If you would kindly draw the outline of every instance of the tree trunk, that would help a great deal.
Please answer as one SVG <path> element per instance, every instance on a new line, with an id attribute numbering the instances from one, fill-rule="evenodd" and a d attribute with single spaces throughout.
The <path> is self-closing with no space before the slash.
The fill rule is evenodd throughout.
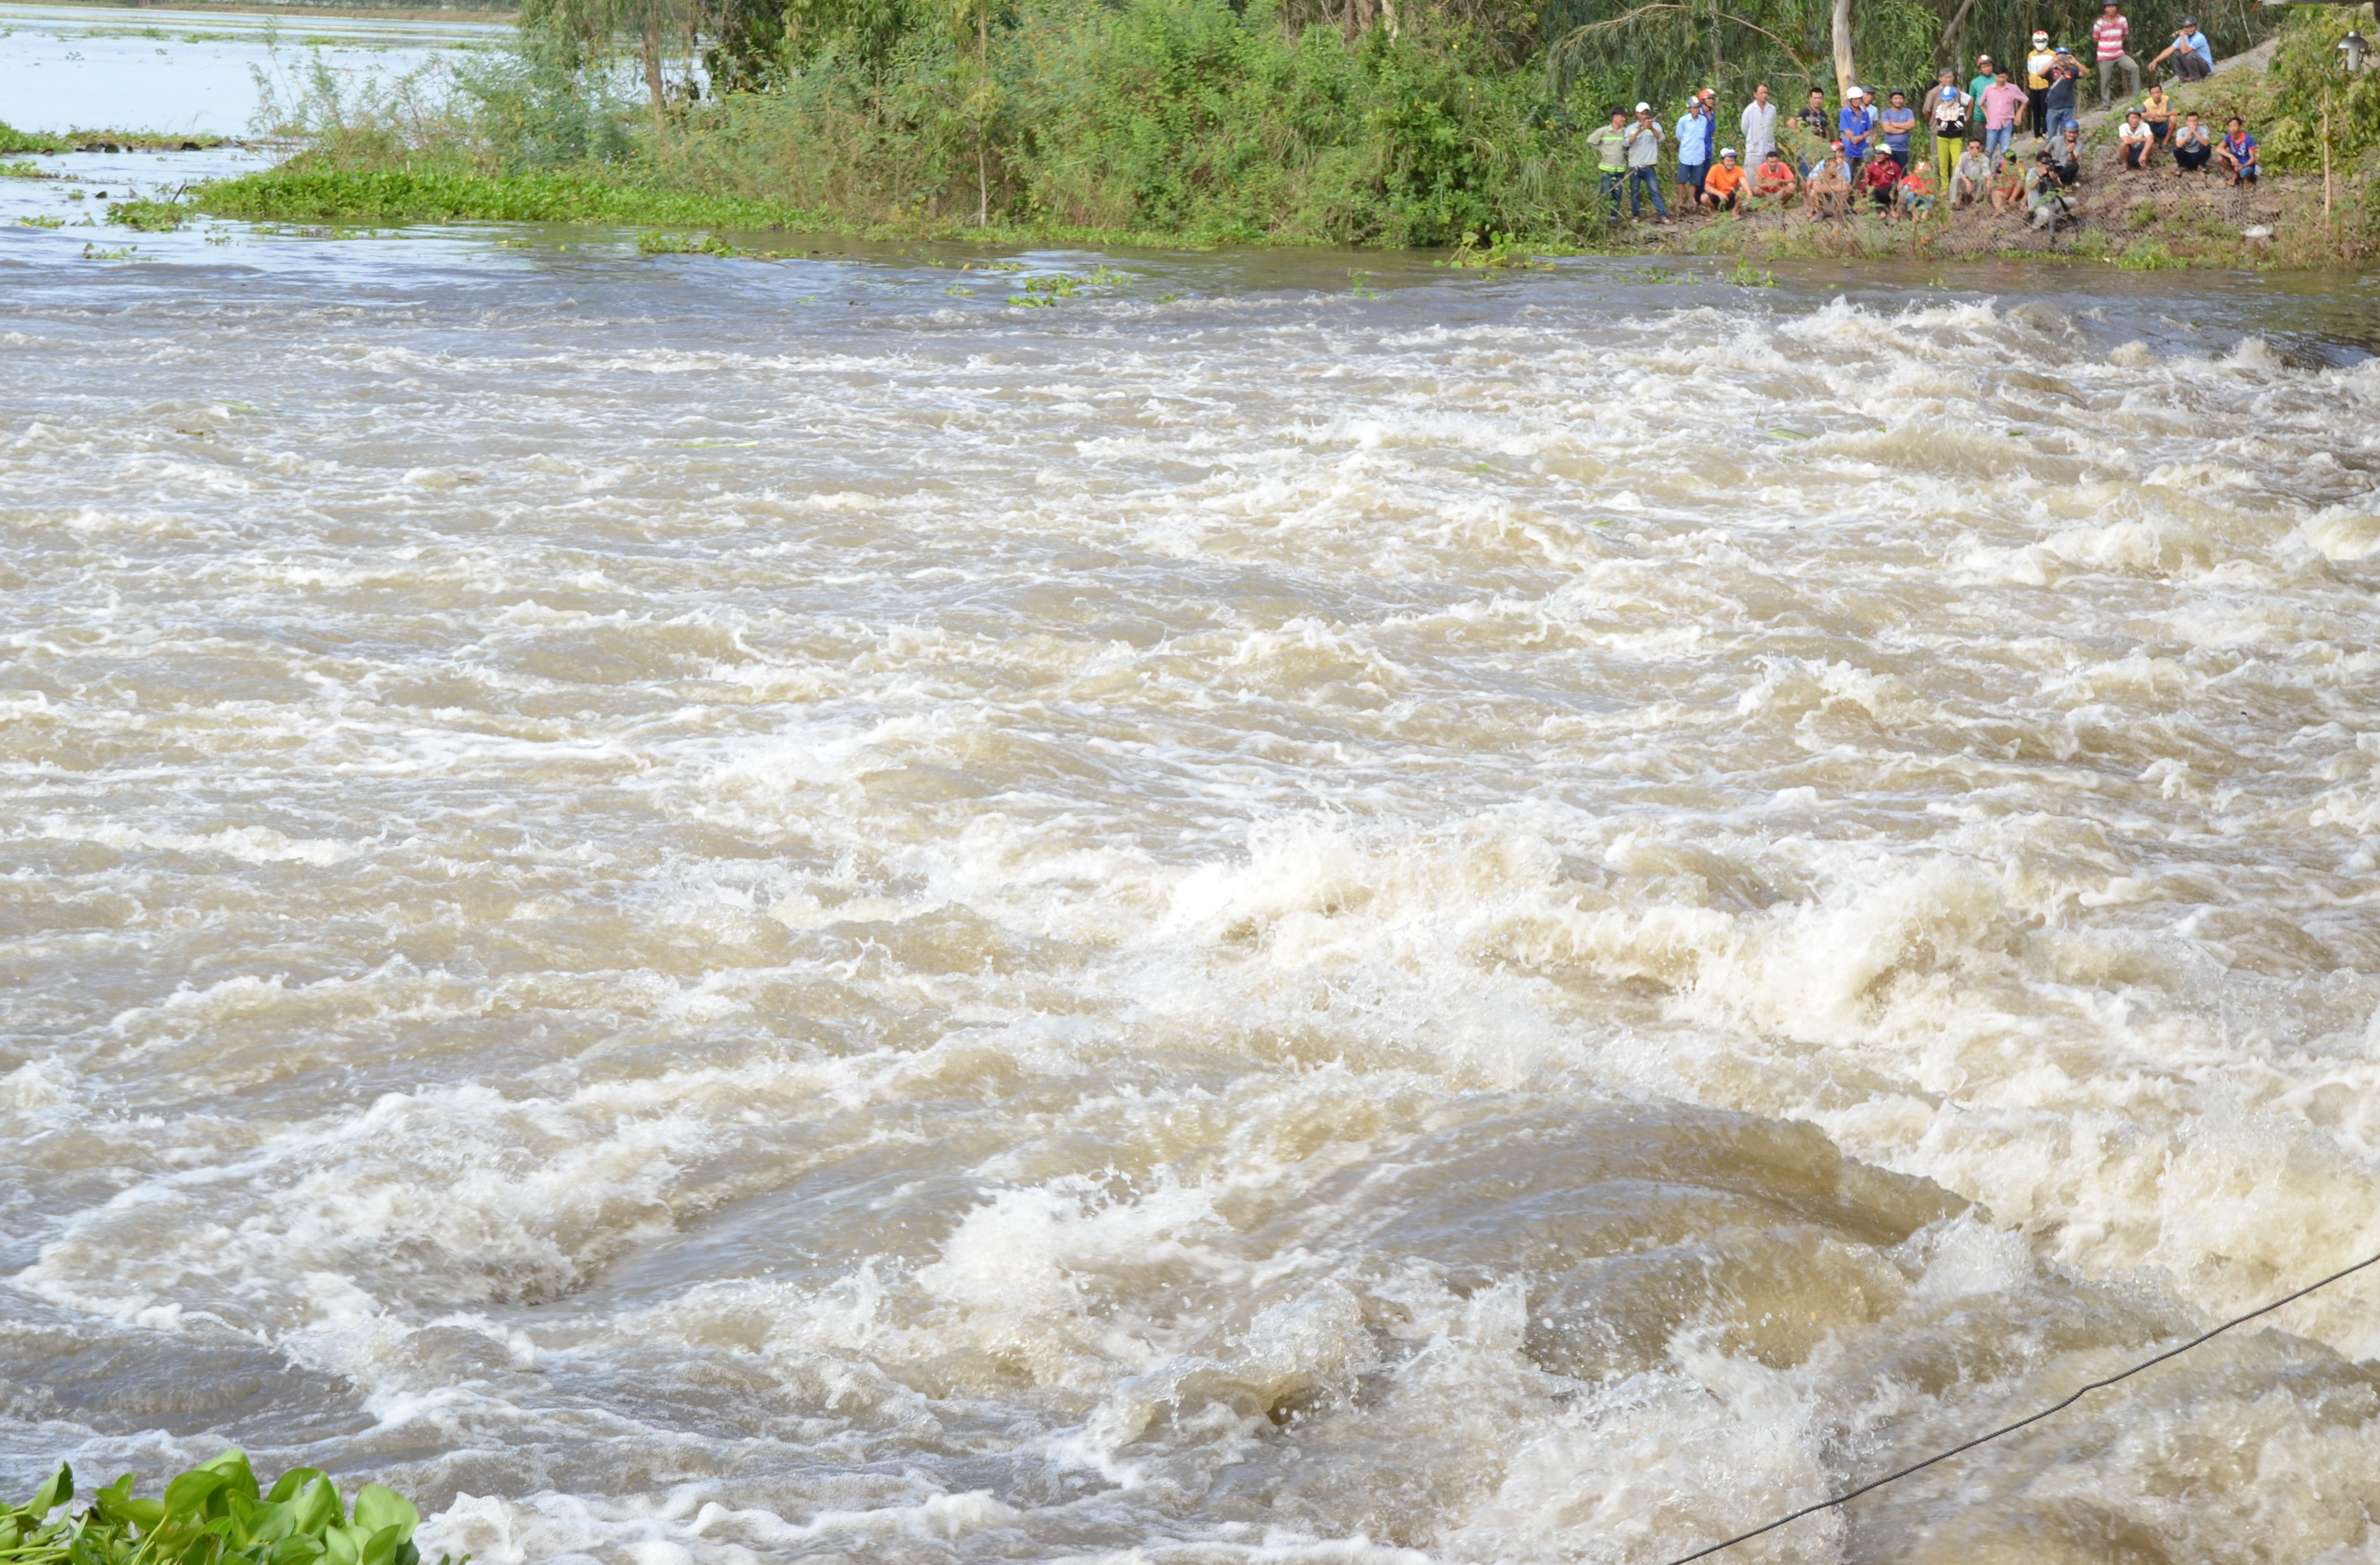
<path id="1" fill-rule="evenodd" d="M 1967 73 L 1960 64 L 1959 55 L 1964 51 L 1953 52 L 1953 46 L 1958 41 L 1966 21 L 1974 6 L 1975 0 L 1961 0 L 1960 6 L 1944 30 L 1936 50 L 1937 64 L 1947 60 L 1962 76 Z"/>
<path id="2" fill-rule="evenodd" d="M 1374 23 L 1375 16 L 1374 0 L 1350 0 L 1346 15 L 1346 32 L 1350 40 L 1369 31 Z"/>
<path id="3" fill-rule="evenodd" d="M 653 16 L 648 18 L 642 31 L 641 44 L 644 71 L 657 136 L 665 137 L 664 91 L 661 62 L 662 53 L 659 17 Z"/>
<path id="4" fill-rule="evenodd" d="M 1832 15 L 1832 33 L 1834 62 L 1838 81 L 1839 95 L 1847 101 L 1850 88 L 1857 82 L 1852 55 L 1851 23 L 1851 0 L 1834 0 Z"/>

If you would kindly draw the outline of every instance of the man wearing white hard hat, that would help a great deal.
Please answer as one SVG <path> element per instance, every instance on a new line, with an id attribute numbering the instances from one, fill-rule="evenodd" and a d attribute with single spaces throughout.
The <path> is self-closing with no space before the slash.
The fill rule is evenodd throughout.
<path id="1" fill-rule="evenodd" d="M 1872 153 L 1876 119 L 1865 88 L 1853 84 L 1847 91 L 1845 106 L 1838 115 L 1839 139 L 1844 158 L 1851 167 L 1855 181 Z"/>
<path id="2" fill-rule="evenodd" d="M 2046 31 L 2036 30 L 2032 34 L 2031 46 L 2024 62 L 2023 85 L 2027 94 L 2029 117 L 2034 136 L 2047 136 L 2046 100 L 2051 72 L 2056 64 L 2057 55 Z"/>

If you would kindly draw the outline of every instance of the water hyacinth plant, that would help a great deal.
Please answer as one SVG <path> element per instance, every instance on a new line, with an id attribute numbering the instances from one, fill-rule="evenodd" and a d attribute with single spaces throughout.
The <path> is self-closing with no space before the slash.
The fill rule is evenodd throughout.
<path id="1" fill-rule="evenodd" d="M 160 1498 L 136 1498 L 130 1473 L 92 1494 L 88 1508 L 50 1519 L 75 1498 L 74 1476 L 65 1464 L 23 1504 L 0 1513 L 0 1565 L 420 1565 L 412 1537 L 420 1519 L 415 1506 L 389 1487 L 369 1483 L 358 1492 L 350 1513 L 333 1481 L 318 1469 L 292 1468 L 263 1492 L 243 1451 L 233 1449 L 169 1480 Z M 443 1555 L 439 1565 L 468 1565 L 449 1559 Z"/>

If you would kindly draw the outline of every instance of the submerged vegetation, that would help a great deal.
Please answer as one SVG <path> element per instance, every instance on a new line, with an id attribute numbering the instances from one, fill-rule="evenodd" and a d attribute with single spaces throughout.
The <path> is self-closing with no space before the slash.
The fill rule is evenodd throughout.
<path id="1" fill-rule="evenodd" d="M 130 1473 L 94 1493 L 81 1511 L 70 1509 L 75 1491 L 71 1470 L 64 1465 L 23 1504 L 0 1512 L 0 1565 L 419 1565 L 420 1555 L 413 1541 L 419 1513 L 403 1496 L 380 1485 L 363 1485 L 348 1510 L 332 1479 L 319 1470 L 297 1467 L 282 1474 L 269 1491 L 262 1490 L 244 1453 L 235 1449 L 170 1479 L 158 1498 L 138 1498 Z M 465 1565 L 442 1558 L 440 1565 Z"/>
<path id="2" fill-rule="evenodd" d="M 200 204 L 227 216 L 378 223 L 463 219 L 619 223 L 729 235 L 771 229 L 1220 242 L 1463 246 L 1462 264 L 1512 265 L 1527 247 L 1604 246 L 1613 239 L 1587 135 L 1615 105 L 1651 101 L 1671 120 L 1691 89 L 1718 89 L 1721 139 L 1732 140 L 1734 106 L 1760 81 L 1790 110 L 1814 86 L 1836 102 L 1844 79 L 1912 86 L 1985 48 L 2008 56 L 2034 24 L 2078 44 L 2095 7 L 2086 0 L 1862 0 L 1854 14 L 1820 0 L 528 0 L 516 49 L 433 67 L 392 83 L 346 88 L 321 61 L 269 91 L 261 128 L 303 139 L 309 150 L 273 170 L 209 187 Z M 2267 157 L 2277 170 L 2320 163 L 2307 106 L 2338 87 L 2337 113 L 2358 129 L 2331 145 L 2344 173 L 2380 149 L 2380 89 L 2338 81 L 2328 45 L 2346 24 L 2326 15 L 2290 20 Z M 2203 14 L 2220 54 L 2235 54 L 2280 23 L 2240 6 Z M 2128 8 L 2143 59 L 2190 4 L 2145 0 Z M 704 253 L 752 252 L 716 237 Z"/>

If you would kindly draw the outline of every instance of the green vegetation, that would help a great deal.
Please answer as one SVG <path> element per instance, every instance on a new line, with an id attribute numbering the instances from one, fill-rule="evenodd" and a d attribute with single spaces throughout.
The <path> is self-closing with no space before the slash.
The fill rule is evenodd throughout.
<path id="1" fill-rule="evenodd" d="M 51 1518 L 74 1498 L 73 1474 L 65 1465 L 23 1504 L 0 1513 L 0 1565 L 419 1565 L 419 1554 L 412 1540 L 420 1517 L 412 1504 L 390 1488 L 368 1484 L 357 1493 L 351 1513 L 330 1478 L 317 1469 L 292 1468 L 263 1492 L 244 1454 L 235 1449 L 169 1480 L 158 1499 L 136 1498 L 130 1473 L 93 1494 L 86 1510 Z"/>
<path id="2" fill-rule="evenodd" d="M 188 209 L 178 204 L 150 200 L 130 200 L 108 204 L 105 220 L 110 224 L 147 232 L 164 232 L 177 229 L 188 214 Z"/>
<path id="3" fill-rule="evenodd" d="M 0 121 L 0 153 L 54 153 L 70 151 L 70 143 L 63 138 L 18 130 L 4 121 Z"/>

